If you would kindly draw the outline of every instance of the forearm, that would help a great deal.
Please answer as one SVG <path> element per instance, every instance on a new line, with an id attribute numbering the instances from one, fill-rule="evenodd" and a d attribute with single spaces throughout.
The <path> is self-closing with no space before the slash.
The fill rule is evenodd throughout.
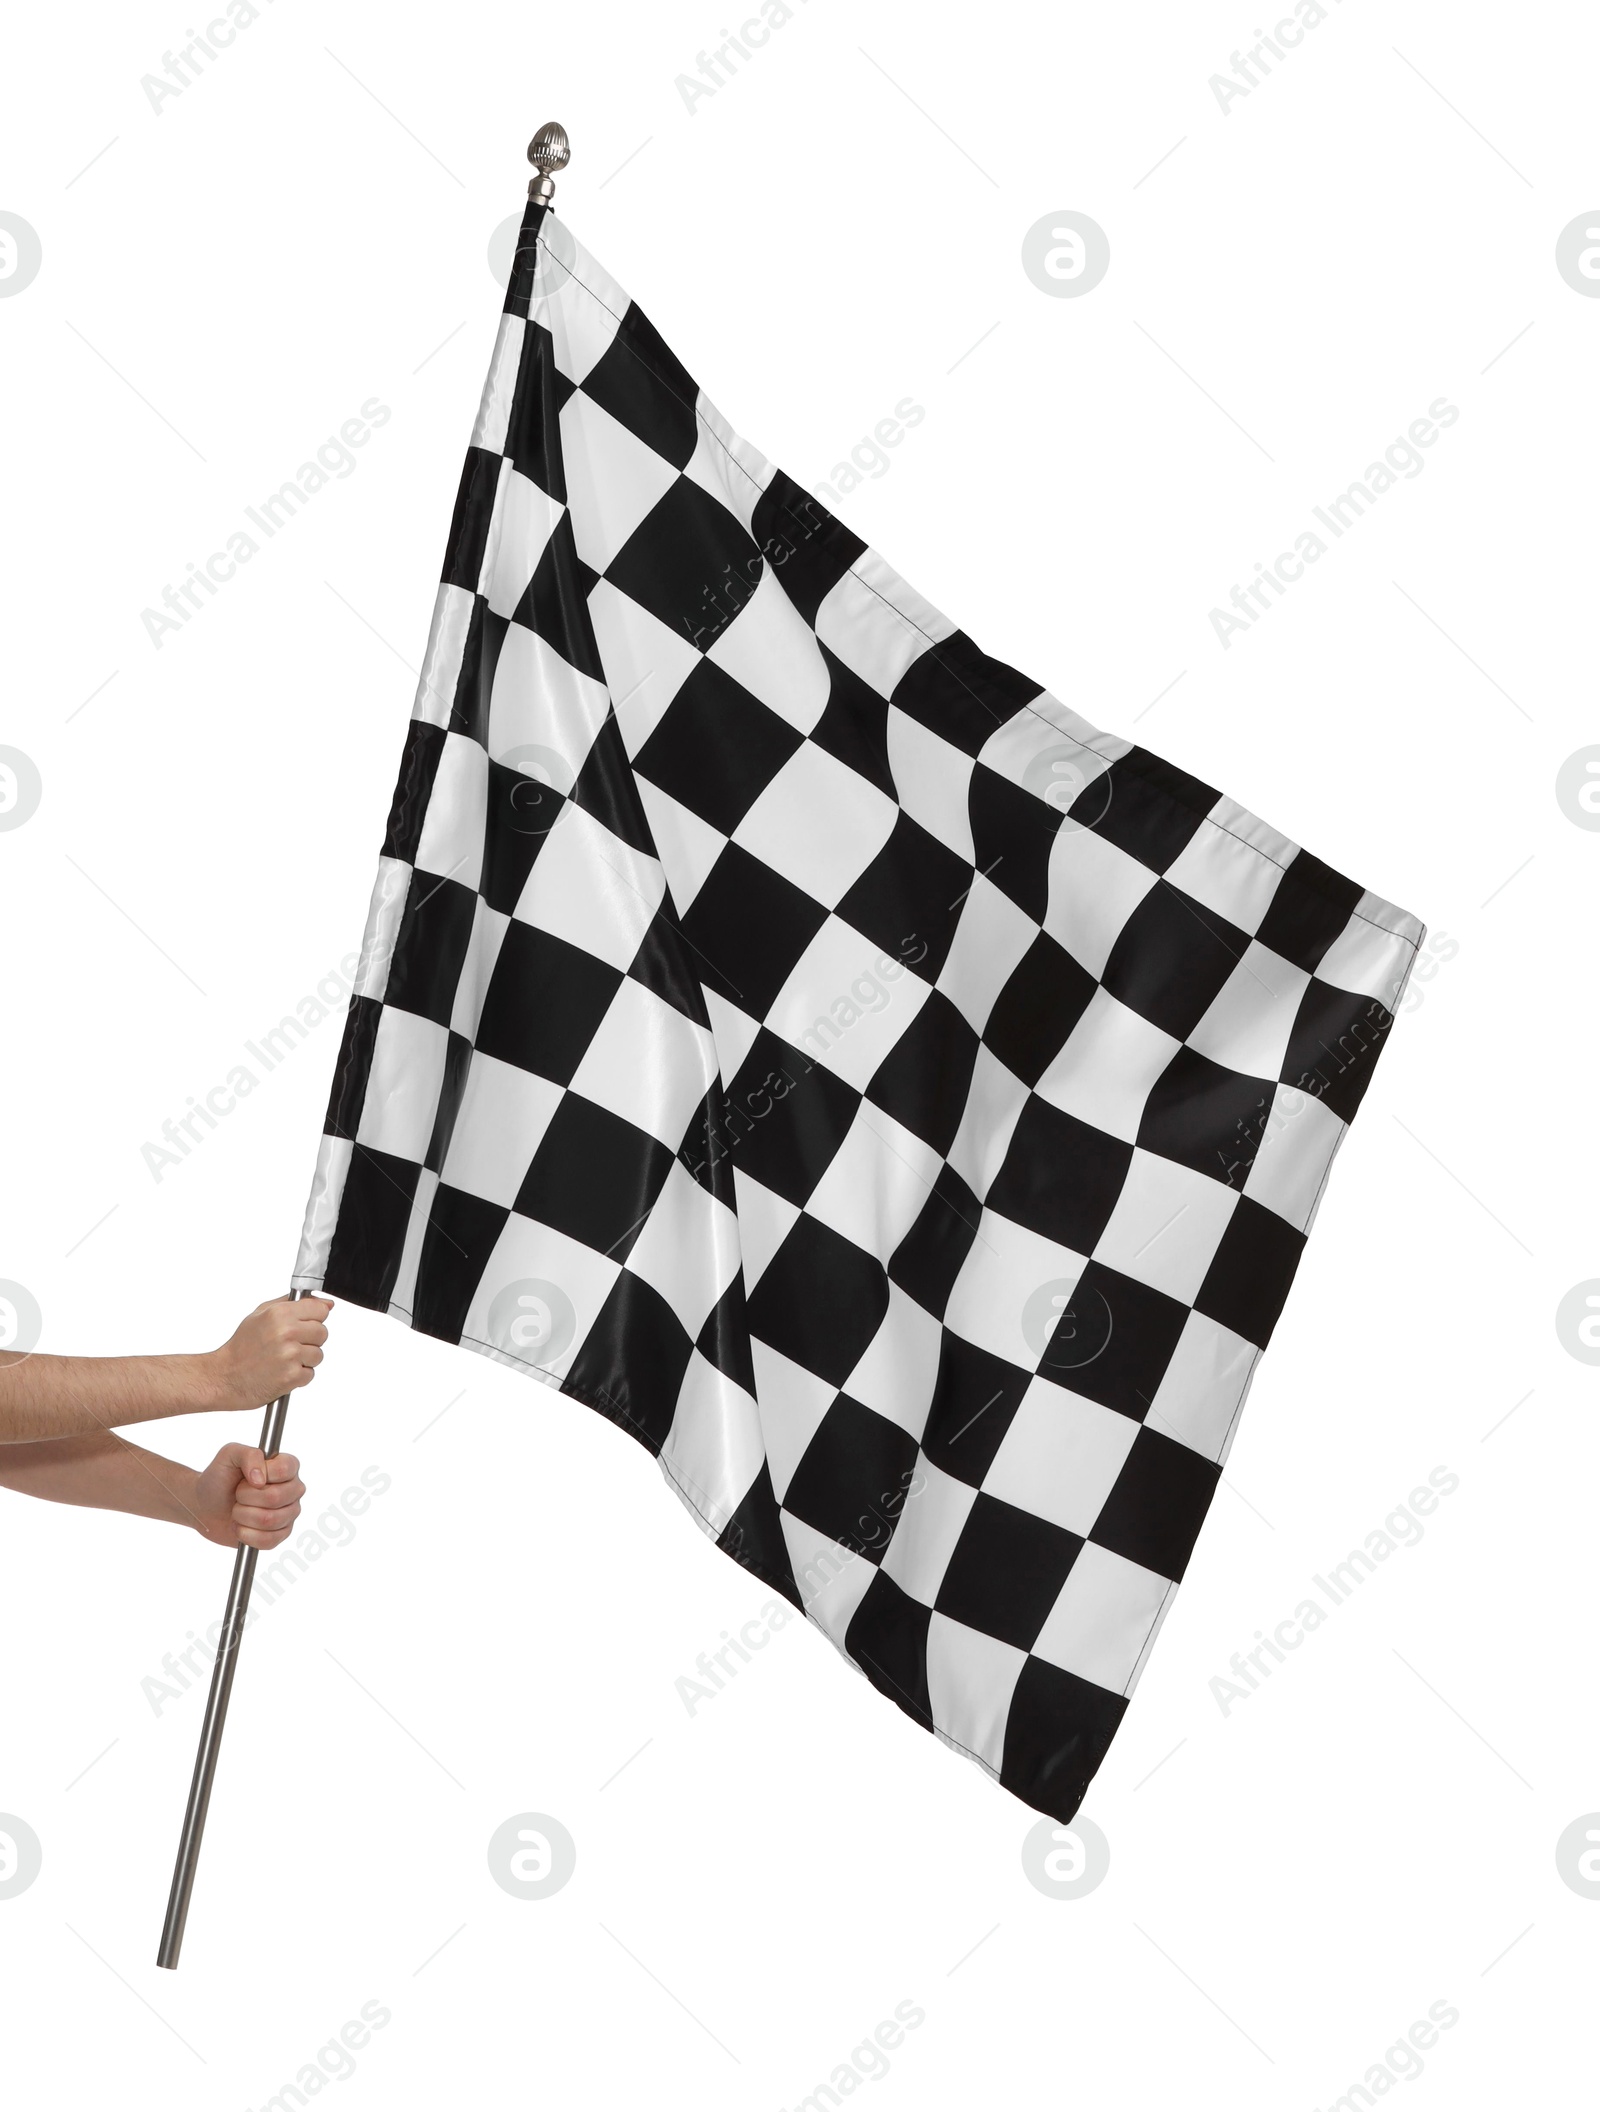
<path id="1" fill-rule="evenodd" d="M 0 1359 L 0 1444 L 78 1437 L 161 1417 L 241 1406 L 226 1383 L 215 1355 L 173 1355 L 91 1358 L 36 1354 L 20 1359 Z"/>
<path id="2" fill-rule="evenodd" d="M 50 1501 L 124 1512 L 179 1524 L 197 1525 L 194 1469 L 145 1450 L 107 1431 L 94 1434 L 26 1442 L 0 1443 L 0 1486 Z"/>

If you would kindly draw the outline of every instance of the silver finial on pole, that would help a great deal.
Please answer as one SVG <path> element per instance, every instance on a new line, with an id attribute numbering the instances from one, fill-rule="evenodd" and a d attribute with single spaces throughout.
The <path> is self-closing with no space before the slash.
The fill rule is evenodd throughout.
<path id="1" fill-rule="evenodd" d="M 557 122 L 542 124 L 535 134 L 527 149 L 527 158 L 538 173 L 529 183 L 528 198 L 548 206 L 554 195 L 553 173 L 564 168 L 570 160 L 570 143 L 564 127 Z"/>

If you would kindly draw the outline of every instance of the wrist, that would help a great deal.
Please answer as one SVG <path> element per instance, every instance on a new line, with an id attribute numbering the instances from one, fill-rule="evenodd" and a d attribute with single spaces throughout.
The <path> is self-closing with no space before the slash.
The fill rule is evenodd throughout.
<path id="1" fill-rule="evenodd" d="M 197 1470 L 163 1456 L 140 1452 L 138 1460 L 140 1470 L 138 1484 L 140 1494 L 147 1498 L 158 1488 L 161 1501 L 139 1506 L 153 1515 L 163 1516 L 170 1522 L 200 1529 L 199 1475 Z"/>
<path id="2" fill-rule="evenodd" d="M 175 1521 L 206 1537 L 199 1470 L 185 1468 L 168 1485 L 168 1493 L 175 1507 Z"/>
<path id="3" fill-rule="evenodd" d="M 191 1404 L 191 1412 L 230 1411 L 255 1405 L 244 1398 L 235 1367 L 226 1347 L 188 1357 L 182 1360 L 189 1368 L 185 1393 Z"/>

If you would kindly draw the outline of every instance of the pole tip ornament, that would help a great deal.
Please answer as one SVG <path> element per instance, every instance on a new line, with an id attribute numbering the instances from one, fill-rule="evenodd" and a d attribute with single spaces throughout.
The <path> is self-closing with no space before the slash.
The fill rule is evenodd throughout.
<path id="1" fill-rule="evenodd" d="M 570 143 L 564 127 L 558 123 L 552 122 L 541 125 L 527 148 L 527 159 L 538 173 L 529 181 L 528 198 L 548 206 L 554 195 L 553 173 L 566 167 L 570 158 Z"/>

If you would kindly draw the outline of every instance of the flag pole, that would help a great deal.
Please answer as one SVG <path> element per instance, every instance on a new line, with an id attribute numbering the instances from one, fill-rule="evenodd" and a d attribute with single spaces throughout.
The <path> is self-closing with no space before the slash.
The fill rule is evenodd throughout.
<path id="1" fill-rule="evenodd" d="M 220 1749 L 257 1562 L 257 1549 L 242 1547 L 237 1551 L 176 1859 L 157 1959 L 159 1968 L 177 1969 Z M 536 171 L 528 186 L 528 201 L 547 210 L 554 195 L 553 173 L 564 168 L 570 159 L 570 144 L 565 128 L 554 122 L 541 125 L 527 148 L 527 159 Z M 287 1393 L 268 1406 L 259 1447 L 266 1458 L 276 1457 L 281 1448 L 288 1403 Z M 289 1295 L 296 1300 L 310 1293 L 295 1289 Z"/>
<path id="2" fill-rule="evenodd" d="M 159 1968 L 177 1969 L 212 1788 L 259 1551 L 241 1545 L 236 1556 L 176 1860 L 157 1960 Z M 287 1393 L 268 1405 L 260 1442 L 260 1450 L 269 1459 L 280 1453 L 289 1397 Z M 288 1294 L 296 1301 L 310 1293 L 295 1289 Z"/>

